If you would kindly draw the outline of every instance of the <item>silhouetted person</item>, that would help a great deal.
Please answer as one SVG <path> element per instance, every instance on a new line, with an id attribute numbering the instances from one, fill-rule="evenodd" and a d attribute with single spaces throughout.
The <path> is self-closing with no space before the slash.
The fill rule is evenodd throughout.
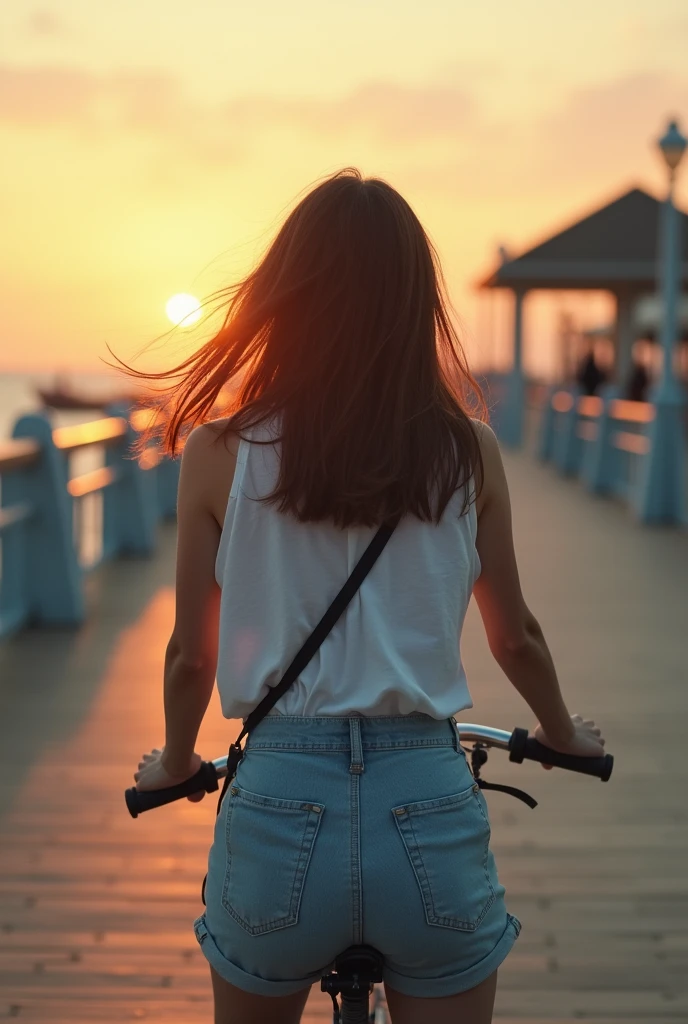
<path id="1" fill-rule="evenodd" d="M 626 382 L 625 392 L 624 397 L 629 400 L 636 401 L 646 401 L 650 378 L 645 366 L 640 361 L 634 360 Z"/>
<path id="2" fill-rule="evenodd" d="M 605 382 L 606 378 L 606 374 L 597 364 L 593 351 L 590 351 L 582 361 L 578 368 L 577 377 L 577 382 L 585 395 L 595 395 L 601 384 Z"/>

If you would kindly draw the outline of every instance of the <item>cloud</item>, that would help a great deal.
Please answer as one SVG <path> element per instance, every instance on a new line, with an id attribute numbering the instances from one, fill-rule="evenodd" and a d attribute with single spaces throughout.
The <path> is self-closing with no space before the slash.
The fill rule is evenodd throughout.
<path id="1" fill-rule="evenodd" d="M 233 98 L 213 105 L 190 100 L 178 79 L 153 73 L 120 73 L 100 76 L 84 71 L 75 71 L 59 67 L 17 67 L 0 65 L 0 122 L 31 127 L 60 124 L 68 128 L 115 128 L 169 138 L 213 136 L 228 126 L 248 139 L 271 125 L 290 126 L 309 133 L 326 134 L 349 132 L 364 133 L 385 142 L 400 145 L 428 139 L 450 137 L 467 127 L 476 116 L 475 105 L 467 93 L 457 87 L 435 85 L 408 87 L 383 81 L 366 83 L 347 96 L 327 100 L 263 95 Z"/>
<path id="2" fill-rule="evenodd" d="M 670 115 L 686 118 L 688 114 L 688 79 L 655 73 L 643 73 L 625 77 L 572 92 L 563 104 L 537 125 L 536 141 L 545 161 L 545 169 L 569 178 L 592 172 L 599 177 L 600 172 L 615 171 L 621 166 L 636 167 L 665 127 Z"/>
<path id="3" fill-rule="evenodd" d="M 688 79 L 650 73 L 629 76 L 572 91 L 547 113 L 532 120 L 525 117 L 520 121 L 489 122 L 482 118 L 471 126 L 460 147 L 445 160 L 426 163 L 415 158 L 407 181 L 433 188 L 444 195 L 470 192 L 476 199 L 512 202 L 515 197 L 589 195 L 591 188 L 625 188 L 652 171 L 654 158 L 652 151 L 670 116 L 676 116 L 685 127 L 688 122 Z"/>
<path id="4" fill-rule="evenodd" d="M 54 67 L 16 67 L 0 65 L 0 121 L 29 128 L 60 125 L 68 127 L 96 127 L 100 123 L 106 125 L 114 119 L 120 126 L 141 124 L 149 128 L 156 119 L 163 128 L 176 100 L 174 82 L 157 76 L 141 75 L 117 75 L 100 77 L 87 72 Z"/>
<path id="5" fill-rule="evenodd" d="M 329 98 L 250 95 L 205 102 L 191 97 L 180 78 L 147 71 L 98 74 L 52 66 L 22 67 L 0 64 L 0 122 L 28 129 L 60 128 L 94 140 L 124 137 L 144 140 L 150 161 L 158 167 L 193 161 L 220 168 L 246 160 L 253 145 L 276 129 L 317 145 L 322 139 L 325 160 L 334 139 L 340 152 L 363 141 L 372 156 L 378 144 L 386 165 L 394 165 L 414 188 L 445 195 L 471 195 L 477 200 L 512 201 L 515 196 L 582 194 L 603 179 L 624 184 L 651 163 L 650 148 L 669 114 L 688 115 L 688 80 L 656 73 L 632 75 L 572 91 L 539 118 L 525 111 L 520 119 L 487 112 L 462 86 L 459 68 L 453 80 L 409 86 L 387 81 L 369 81 L 344 96 Z"/>
<path id="6" fill-rule="evenodd" d="M 58 129 L 97 145 L 103 142 L 122 139 L 152 142 L 163 159 L 182 154 L 212 162 L 230 162 L 237 159 L 237 144 L 217 135 L 218 110 L 189 100 L 176 77 L 144 72 L 120 72 L 104 75 L 54 66 L 20 67 L 0 64 L 0 123 L 24 130 Z"/>
<path id="7" fill-rule="evenodd" d="M 282 99 L 275 97 L 255 97 L 229 101 L 224 108 L 227 118 L 244 126 L 269 123 L 291 124 L 311 132 L 330 134 L 345 131 L 365 132 L 385 142 L 396 143 L 414 142 L 430 138 L 448 137 L 465 128 L 475 116 L 475 104 L 467 93 L 458 87 L 439 87 L 433 85 L 410 87 L 383 81 L 373 81 L 365 84 L 344 97 L 325 100 L 313 99 Z"/>
<path id="8" fill-rule="evenodd" d="M 54 12 L 47 9 L 37 9 L 30 14 L 26 21 L 26 27 L 29 33 L 36 36 L 47 37 L 61 36 L 66 34 L 67 28 L 66 22 Z"/>
<path id="9" fill-rule="evenodd" d="M 0 121 L 20 126 L 33 127 L 60 122 L 74 123 L 88 116 L 90 106 L 97 90 L 90 76 L 65 69 L 56 70 L 49 68 L 17 68 L 0 66 Z"/>

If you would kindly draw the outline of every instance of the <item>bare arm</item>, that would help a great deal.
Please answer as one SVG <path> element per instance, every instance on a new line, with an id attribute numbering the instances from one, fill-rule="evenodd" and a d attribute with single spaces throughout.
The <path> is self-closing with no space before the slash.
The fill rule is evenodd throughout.
<path id="1" fill-rule="evenodd" d="M 477 548 L 483 570 L 475 585 L 474 593 L 485 628 L 491 652 L 510 681 L 528 704 L 538 720 L 550 746 L 568 748 L 577 732 L 561 693 L 554 665 L 540 626 L 524 600 L 521 588 L 514 549 L 509 492 L 501 456 L 495 435 L 489 427 L 481 425 L 481 447 L 484 464 L 483 489 L 478 501 L 478 523 Z"/>
<path id="2" fill-rule="evenodd" d="M 217 662 L 220 589 L 215 579 L 215 564 L 221 533 L 217 515 L 221 497 L 229 492 L 236 462 L 236 453 L 228 452 L 222 443 L 214 443 L 217 434 L 208 425 L 193 430 L 184 448 L 178 496 L 178 524 L 175 625 L 166 651 L 164 674 L 165 747 L 145 756 L 135 777 L 140 788 L 157 789 L 193 775 L 200 765 L 200 758 L 194 751 L 197 735 L 212 694 Z"/>
<path id="3" fill-rule="evenodd" d="M 164 765 L 172 774 L 181 775 L 187 770 L 193 753 L 198 732 L 212 693 L 217 663 L 220 590 L 215 578 L 215 566 L 221 531 L 213 511 L 217 503 L 218 478 L 222 480 L 222 491 L 228 493 L 236 462 L 235 453 L 229 452 L 210 426 L 201 426 L 192 432 L 185 447 L 179 485 L 175 624 L 167 649 L 164 678 L 164 695 L 166 730 Z"/>

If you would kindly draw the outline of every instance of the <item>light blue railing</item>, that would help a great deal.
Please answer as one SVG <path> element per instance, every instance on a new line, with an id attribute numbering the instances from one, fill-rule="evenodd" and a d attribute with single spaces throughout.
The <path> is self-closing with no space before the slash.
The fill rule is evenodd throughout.
<path id="1" fill-rule="evenodd" d="M 508 447 L 517 448 L 521 446 L 526 430 L 527 415 L 530 409 L 541 407 L 547 386 L 539 381 L 524 375 L 515 376 L 513 372 L 502 372 L 491 371 L 477 375 L 488 408 L 490 424 L 495 431 L 500 441 Z"/>
<path id="2" fill-rule="evenodd" d="M 628 502 L 636 512 L 640 509 L 643 481 L 650 449 L 650 427 L 656 413 L 651 403 L 622 400 L 614 397 L 581 396 L 576 390 L 551 389 L 543 405 L 537 454 L 544 460 L 552 462 L 563 475 L 580 477 L 592 493 L 617 496 Z"/>
<path id="3" fill-rule="evenodd" d="M 84 575 L 106 559 L 122 556 L 147 556 L 154 553 L 158 520 L 175 516 L 179 462 L 162 457 L 154 448 L 147 448 L 138 458 L 133 454 L 138 432 L 151 412 L 112 407 L 109 416 L 74 426 L 55 428 L 43 413 L 22 416 L 15 424 L 11 440 L 0 444 L 0 539 L 2 555 L 0 582 L 0 637 L 27 625 L 79 625 L 85 618 Z M 101 451 L 102 466 L 80 473 L 73 472 L 73 463 L 85 449 Z M 87 502 L 92 504 L 89 522 L 85 514 Z"/>

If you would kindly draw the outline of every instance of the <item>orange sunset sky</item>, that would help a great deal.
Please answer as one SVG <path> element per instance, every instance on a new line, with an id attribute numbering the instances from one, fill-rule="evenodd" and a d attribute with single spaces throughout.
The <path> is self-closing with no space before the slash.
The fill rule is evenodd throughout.
<path id="1" fill-rule="evenodd" d="M 387 179 L 409 199 L 440 250 L 453 299 L 474 357 L 489 357 L 505 328 L 508 309 L 503 301 L 495 308 L 495 337 L 472 285 L 491 267 L 499 243 L 516 253 L 634 184 L 662 194 L 667 177 L 653 144 L 671 114 L 688 131 L 688 7 L 684 0 L 492 0 L 467 4 L 454 0 L 255 0 L 244 4 L 205 0 L 123 0 L 110 4 L 81 0 L 39 3 L 5 0 L 0 5 L 0 199 L 2 206 L 0 369 L 97 368 L 107 342 L 126 359 L 169 327 L 163 307 L 173 293 L 207 294 L 249 268 L 298 192 L 318 177 L 350 163 Z M 569 307 L 587 324 L 607 318 L 605 297 L 588 301 L 532 297 L 526 319 L 527 361 L 547 366 L 556 309 Z M 160 362 L 179 354 L 179 340 L 147 357 Z M 679 181 L 678 202 L 688 206 L 688 166 Z"/>

